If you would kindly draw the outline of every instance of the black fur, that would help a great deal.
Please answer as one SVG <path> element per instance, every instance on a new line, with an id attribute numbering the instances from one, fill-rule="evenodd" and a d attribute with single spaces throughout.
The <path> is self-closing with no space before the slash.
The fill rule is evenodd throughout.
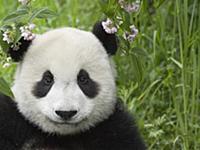
<path id="1" fill-rule="evenodd" d="M 35 95 L 37 98 L 41 98 L 46 96 L 50 90 L 52 86 L 54 83 L 54 79 L 53 74 L 49 71 L 45 71 L 47 72 L 44 72 L 43 76 L 41 80 L 42 81 L 37 82 L 34 87 L 32 92 L 34 96 Z"/>
<path id="2" fill-rule="evenodd" d="M 23 145 L 24 141 L 26 141 L 26 137 L 32 133 L 31 129 L 30 131 L 30 126 L 26 120 L 21 116 L 17 110 L 16 105 L 14 102 L 14 101 L 7 97 L 0 94 L 0 149 L 3 150 L 16 150 L 20 149 L 21 145 Z"/>
<path id="3" fill-rule="evenodd" d="M 24 38 L 21 38 L 19 42 L 20 43 L 19 48 L 18 50 L 14 50 L 13 48 L 9 48 L 8 53 L 13 60 L 17 62 L 22 60 L 25 53 L 28 49 L 31 44 L 31 41 L 24 40 Z"/>
<path id="4" fill-rule="evenodd" d="M 50 135 L 42 132 L 34 125 L 25 120 L 21 114 L 17 110 L 16 105 L 13 100 L 9 98 L 4 96 L 0 96 L 0 146 L 1 150 L 19 150 L 29 141 L 34 142 L 30 145 L 29 150 L 47 150 L 51 149 L 58 150 L 144 150 L 145 146 L 139 134 L 132 118 L 121 106 L 121 104 L 116 105 L 115 112 L 106 120 L 100 123 L 94 127 L 87 131 L 74 135 L 68 136 L 70 135 L 62 136 Z"/>
<path id="5" fill-rule="evenodd" d="M 118 47 L 117 42 L 117 36 L 116 38 L 115 34 L 110 34 L 106 33 L 104 29 L 103 30 L 102 22 L 98 22 L 94 25 L 93 30 L 94 31 L 92 31 L 94 35 L 98 38 L 103 45 L 109 55 L 114 55 L 116 52 Z"/>
<path id="6" fill-rule="evenodd" d="M 84 94 L 90 98 L 94 98 L 98 93 L 99 89 L 99 85 L 94 81 L 91 79 L 87 71 L 83 69 L 81 69 L 77 77 L 77 82 L 80 88 L 83 92 Z"/>

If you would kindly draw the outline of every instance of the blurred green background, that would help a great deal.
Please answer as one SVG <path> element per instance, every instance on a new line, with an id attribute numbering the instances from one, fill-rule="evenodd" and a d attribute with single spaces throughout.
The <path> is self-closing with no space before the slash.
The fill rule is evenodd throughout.
<path id="1" fill-rule="evenodd" d="M 144 50 L 138 54 L 142 63 L 138 69 L 133 65 L 136 57 L 130 53 L 126 54 L 119 50 L 116 56 L 114 57 L 118 74 L 117 80 L 118 90 L 118 96 L 127 104 L 130 111 L 134 114 L 135 118 L 149 149 L 162 150 L 200 150 L 200 27 L 200 0 L 143 0 L 140 13 L 136 18 L 135 25 L 139 30 L 140 34 L 135 41 L 135 45 Z M 58 13 L 58 16 L 47 20 L 37 20 L 34 22 L 37 26 L 36 33 L 42 33 L 50 29 L 66 26 L 71 26 L 86 30 L 91 30 L 94 23 L 98 20 L 105 18 L 100 6 L 99 0 L 35 0 L 32 7 L 48 7 Z M 3 77 L 11 87 L 13 79 L 13 74 L 16 64 L 8 62 L 12 64 L 6 68 L 5 65 L 8 61 L 4 53 L 0 49 L 0 77 Z M 18 0 L 0 0 L 0 20 L 14 10 L 18 4 Z M 138 82 L 139 75 L 135 76 L 136 69 L 144 73 L 142 81 Z"/>

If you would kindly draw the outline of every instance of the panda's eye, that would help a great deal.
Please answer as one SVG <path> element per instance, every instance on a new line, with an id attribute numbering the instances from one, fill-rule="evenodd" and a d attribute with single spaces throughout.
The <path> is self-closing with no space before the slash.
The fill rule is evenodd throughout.
<path id="1" fill-rule="evenodd" d="M 77 77 L 77 83 L 80 88 L 85 95 L 90 98 L 94 98 L 98 93 L 99 89 L 99 86 L 97 82 L 96 82 L 92 79 L 87 71 L 83 69 L 81 69 L 78 74 Z"/>
<path id="2" fill-rule="evenodd" d="M 43 78 L 42 80 L 45 85 L 47 85 L 47 86 L 52 84 L 54 80 L 53 77 L 53 76 L 50 71 L 48 71 L 44 73 Z"/>
<path id="3" fill-rule="evenodd" d="M 79 78 L 79 82 L 83 84 L 87 84 L 88 82 L 88 78 L 85 76 L 80 76 Z"/>
<path id="4" fill-rule="evenodd" d="M 79 75 L 78 76 L 78 82 L 83 85 L 87 84 L 89 81 L 89 77 L 87 73 L 83 71 L 80 71 Z"/>
<path id="5" fill-rule="evenodd" d="M 34 86 L 32 91 L 33 95 L 34 95 L 38 98 L 41 98 L 46 96 L 50 90 L 54 83 L 54 78 L 53 74 L 49 71 L 48 70 L 44 72 L 41 80 L 37 82 L 36 83 Z"/>

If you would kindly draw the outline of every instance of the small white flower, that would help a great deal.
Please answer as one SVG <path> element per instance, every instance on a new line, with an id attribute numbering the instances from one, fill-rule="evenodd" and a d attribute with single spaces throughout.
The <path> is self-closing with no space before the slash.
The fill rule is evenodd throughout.
<path id="1" fill-rule="evenodd" d="M 137 28 L 133 25 L 131 25 L 130 28 L 131 32 L 126 32 L 124 36 L 124 38 L 130 42 L 132 42 L 134 40 L 138 33 L 139 32 Z"/>
<path id="2" fill-rule="evenodd" d="M 130 26 L 131 32 L 132 34 L 137 35 L 138 33 L 138 29 L 133 25 Z"/>
<path id="3" fill-rule="evenodd" d="M 130 35 L 127 35 L 126 39 L 131 42 L 135 39 L 136 36 L 132 34 L 128 34 Z"/>
<path id="4" fill-rule="evenodd" d="M 120 25 L 124 24 L 123 23 L 122 19 L 121 22 L 120 20 L 118 24 Z"/>
<path id="5" fill-rule="evenodd" d="M 11 45 L 12 50 L 14 51 L 18 51 L 20 47 L 21 43 L 19 42 L 16 43 Z"/>
<path id="6" fill-rule="evenodd" d="M 11 57 L 7 57 L 6 60 L 8 62 L 10 62 L 12 60 Z"/>
<path id="7" fill-rule="evenodd" d="M 29 1 L 30 0 L 17 0 L 23 5 L 27 5 Z"/>
<path id="8" fill-rule="evenodd" d="M 138 12 L 139 8 L 140 8 L 140 4 L 138 3 L 131 3 L 133 4 L 129 4 L 124 7 L 125 10 L 129 13 Z"/>
<path id="9" fill-rule="evenodd" d="M 30 41 L 34 39 L 35 38 L 35 34 L 34 34 L 30 31 L 32 30 L 36 27 L 35 26 L 34 24 L 29 24 L 28 26 L 24 26 L 20 27 L 21 34 L 22 38 L 23 36 L 25 41 L 26 40 Z"/>
<path id="10" fill-rule="evenodd" d="M 24 37 L 25 40 L 30 34 L 30 32 L 29 31 L 25 31 L 23 32 L 22 32 L 21 36 Z"/>
<path id="11" fill-rule="evenodd" d="M 25 30 L 25 26 L 24 28 L 23 26 L 19 28 L 21 32 L 24 32 Z"/>
<path id="12" fill-rule="evenodd" d="M 29 23 L 29 30 L 33 30 L 35 28 L 35 24 L 31 23 L 30 25 Z"/>
<path id="13" fill-rule="evenodd" d="M 121 5 L 119 6 L 125 10 L 125 11 L 129 13 L 138 12 L 138 11 L 140 7 L 140 1 L 138 0 L 137 1 L 130 4 L 124 1 L 125 0 L 120 0 L 117 2 Z"/>
<path id="14" fill-rule="evenodd" d="M 24 37 L 24 40 L 28 40 L 29 41 L 34 39 L 35 38 L 35 34 L 34 34 L 29 31 L 26 31 L 22 33 L 21 36 Z"/>
<path id="15" fill-rule="evenodd" d="M 123 24 L 123 20 L 120 16 L 116 16 L 116 18 L 118 21 L 117 25 L 118 24 L 119 25 Z M 117 28 L 119 28 L 118 25 Z"/>
<path id="16" fill-rule="evenodd" d="M 102 22 L 103 29 L 107 32 L 105 33 L 112 34 L 113 34 L 117 32 L 117 28 L 114 26 L 112 21 L 108 18 L 107 20 Z"/>
<path id="17" fill-rule="evenodd" d="M 32 33 L 32 34 L 27 37 L 27 40 L 32 41 L 34 38 L 35 40 L 36 35 Z"/>
<path id="18" fill-rule="evenodd" d="M 119 0 L 118 3 L 119 3 L 121 8 L 124 8 L 125 3 L 126 4 L 124 0 Z"/>
<path id="19" fill-rule="evenodd" d="M 13 24 L 11 25 L 12 29 L 12 30 L 16 30 L 16 28 L 15 24 Z"/>
<path id="20" fill-rule="evenodd" d="M 3 35 L 3 41 L 7 42 L 9 44 L 13 42 L 11 35 L 11 32 L 8 30 L 4 32 Z"/>
<path id="21" fill-rule="evenodd" d="M 6 68 L 10 66 L 11 64 L 10 65 L 11 59 L 11 57 L 7 57 L 6 60 L 7 61 L 3 64 L 3 68 Z"/>
<path id="22" fill-rule="evenodd" d="M 10 66 L 12 64 L 8 63 L 4 63 L 6 64 L 3 64 L 3 68 L 6 68 Z"/>

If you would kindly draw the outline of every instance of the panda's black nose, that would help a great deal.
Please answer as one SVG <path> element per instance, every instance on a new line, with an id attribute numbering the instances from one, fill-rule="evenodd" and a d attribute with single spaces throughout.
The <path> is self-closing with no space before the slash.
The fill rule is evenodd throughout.
<path id="1" fill-rule="evenodd" d="M 56 111 L 54 112 L 64 120 L 68 120 L 72 118 L 76 113 L 77 115 L 77 111 L 75 110 L 71 110 L 73 111 Z"/>

